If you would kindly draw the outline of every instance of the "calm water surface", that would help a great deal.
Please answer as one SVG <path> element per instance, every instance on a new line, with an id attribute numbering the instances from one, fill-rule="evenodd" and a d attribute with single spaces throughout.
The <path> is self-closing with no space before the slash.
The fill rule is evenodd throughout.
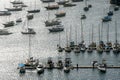
<path id="1" fill-rule="evenodd" d="M 44 74 L 40 75 L 37 75 L 36 71 L 29 71 L 24 75 L 20 75 L 18 70 L 17 69 L 18 63 L 24 62 L 28 56 L 28 48 L 29 50 L 28 42 L 29 38 L 28 35 L 22 35 L 21 32 L 23 28 L 23 23 L 19 23 L 12 27 L 8 28 L 9 31 L 14 33 L 13 34 L 6 36 L 0 36 L 0 80 L 120 80 L 120 69 L 108 69 L 106 73 L 105 74 L 101 74 L 98 70 L 87 69 L 83 69 L 75 70 L 77 69 L 71 70 L 70 74 L 66 74 L 61 70 L 45 70 Z M 39 58 L 41 62 L 46 63 L 48 57 L 52 57 L 55 63 L 60 55 L 64 61 L 65 57 L 70 57 L 72 60 L 73 65 L 80 64 L 78 65 L 85 66 L 90 66 L 92 61 L 95 60 L 101 61 L 103 58 L 107 60 L 108 65 L 111 65 L 120 66 L 120 55 L 113 54 L 112 51 L 110 53 L 106 53 L 98 54 L 95 50 L 92 54 L 87 53 L 83 53 L 75 54 L 72 52 L 69 54 L 64 53 L 66 52 L 60 53 L 59 54 L 56 50 L 56 45 L 57 45 L 59 41 L 58 40 L 58 33 L 52 34 L 54 33 L 49 33 L 48 28 L 46 28 L 44 22 L 48 18 L 48 11 L 43 7 L 48 4 L 43 4 L 40 0 L 36 0 L 37 4 L 35 6 L 41 10 L 41 12 L 34 15 L 34 19 L 28 22 L 28 26 L 34 28 L 37 34 L 31 36 L 31 56 L 36 57 L 34 58 Z M 87 46 L 89 43 L 89 32 L 93 23 L 94 27 L 94 42 L 95 40 L 98 44 L 98 26 L 101 25 L 101 18 L 106 15 L 109 9 L 113 9 L 113 6 L 110 6 L 109 1 L 110 0 L 88 0 L 88 4 L 92 4 L 93 7 L 87 12 L 83 12 L 84 2 L 75 3 L 77 4 L 77 6 L 68 8 L 65 8 L 61 5 L 59 10 L 63 10 L 66 11 L 66 17 L 61 18 L 62 23 L 65 27 L 65 31 L 60 33 L 61 37 L 61 44 L 64 48 L 66 44 L 66 30 L 68 35 L 70 31 L 70 26 L 72 26 L 71 36 L 71 40 L 76 41 L 75 38 L 75 28 L 77 28 L 77 41 L 79 42 L 81 41 L 80 34 L 81 36 L 80 23 L 80 15 L 82 14 L 86 14 L 87 18 L 87 19 L 83 21 L 84 35 L 84 39 Z M 119 28 L 120 22 L 120 11 L 116 11 L 115 13 L 114 11 L 114 16 L 112 17 L 112 21 L 109 23 L 110 27 L 110 41 L 115 42 L 115 20 L 117 20 L 118 30 L 118 41 L 120 41 L 120 31 L 119 33 L 120 27 Z M 24 20 L 26 16 L 26 10 L 27 10 L 34 7 L 34 0 L 24 0 L 25 5 L 26 4 L 30 6 L 28 7 L 23 9 L 23 11 L 17 12 L 13 12 L 13 13 L 10 18 L 10 20 L 16 20 L 17 17 L 22 17 Z M 11 7 L 10 0 L 0 0 L 0 8 L 2 11 L 6 7 Z M 103 25 L 103 29 L 102 33 L 103 35 L 102 40 L 106 42 L 106 32 L 108 23 L 104 23 Z M 9 17 L 1 16 L 0 17 L 0 28 L 3 28 L 2 22 L 3 23 L 9 20 Z M 53 11 L 49 11 L 50 16 L 49 17 L 51 19 L 55 18 L 54 14 L 58 11 L 54 10 Z"/>

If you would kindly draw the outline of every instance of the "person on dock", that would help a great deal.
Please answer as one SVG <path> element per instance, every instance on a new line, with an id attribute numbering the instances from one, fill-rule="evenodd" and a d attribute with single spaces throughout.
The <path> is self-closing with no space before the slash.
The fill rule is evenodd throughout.
<path id="1" fill-rule="evenodd" d="M 78 64 L 76 64 L 77 70 L 78 68 Z"/>

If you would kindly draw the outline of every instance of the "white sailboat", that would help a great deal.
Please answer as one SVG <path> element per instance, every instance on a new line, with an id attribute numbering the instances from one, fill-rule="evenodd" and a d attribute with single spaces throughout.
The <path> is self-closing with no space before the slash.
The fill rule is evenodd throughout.
<path id="1" fill-rule="evenodd" d="M 35 0 L 34 5 L 34 9 L 31 9 L 26 12 L 30 13 L 36 13 L 40 12 L 40 9 L 36 9 L 36 0 Z"/>
<path id="2" fill-rule="evenodd" d="M 36 34 L 36 33 L 33 28 L 29 28 L 28 25 L 28 20 L 26 19 L 23 26 L 24 26 L 23 29 L 25 31 L 20 32 L 23 34 Z M 25 26 L 26 26 L 26 27 L 25 28 Z"/>

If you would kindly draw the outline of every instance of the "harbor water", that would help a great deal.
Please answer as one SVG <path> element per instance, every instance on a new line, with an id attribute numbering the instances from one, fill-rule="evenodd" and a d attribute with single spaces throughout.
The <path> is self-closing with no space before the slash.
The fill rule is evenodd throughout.
<path id="1" fill-rule="evenodd" d="M 63 61 L 64 61 L 66 57 L 72 58 L 71 59 L 73 65 L 79 64 L 77 65 L 82 66 L 91 66 L 91 62 L 95 60 L 100 62 L 104 59 L 105 59 L 108 65 L 111 66 L 120 66 L 120 54 L 114 54 L 112 51 L 109 53 L 104 52 L 100 54 L 95 51 L 91 53 L 75 53 L 73 52 L 69 53 L 65 53 L 64 51 L 60 53 L 57 51 L 57 44 L 59 44 L 59 33 L 50 33 L 48 29 L 49 29 L 49 27 L 45 27 L 44 21 L 48 19 L 48 16 L 50 20 L 51 19 L 55 18 L 55 13 L 60 10 L 64 11 L 66 12 L 66 16 L 59 19 L 63 22 L 60 24 L 64 25 L 64 31 L 60 33 L 60 43 L 62 47 L 65 47 L 67 42 L 66 41 L 66 34 L 73 41 L 81 42 L 81 25 L 80 20 L 81 14 L 85 14 L 87 17 L 83 22 L 83 37 L 87 47 L 90 41 L 89 37 L 92 31 L 92 26 L 93 24 L 94 36 L 93 40 L 98 44 L 99 42 L 99 34 L 98 32 L 99 26 L 102 26 L 101 19 L 105 16 L 106 16 L 108 11 L 113 9 L 114 5 L 110 5 L 109 0 L 87 0 L 87 3 L 92 5 L 92 9 L 91 7 L 88 12 L 84 12 L 83 9 L 85 6 L 85 2 L 78 2 L 74 4 L 78 4 L 77 5 L 73 7 L 63 7 L 61 4 L 59 10 L 51 10 L 47 11 L 44 7 L 48 5 L 47 3 L 43 3 L 39 0 L 23 0 L 23 2 L 29 6 L 25 8 L 24 7 L 22 11 L 12 12 L 12 16 L 0 16 L 0 29 L 5 28 L 2 24 L 10 20 L 14 20 L 14 21 L 19 17 L 23 18 L 23 23 L 16 23 L 15 26 L 7 28 L 9 31 L 13 33 L 14 34 L 8 35 L 0 35 L 0 80 L 120 80 L 120 69 L 107 69 L 107 73 L 101 73 L 96 69 L 74 69 L 69 72 L 71 73 L 66 73 L 65 74 L 63 70 L 52 69 L 54 70 L 48 70 L 46 69 L 44 73 L 40 75 L 36 74 L 36 70 L 27 70 L 25 74 L 23 75 L 19 74 L 19 70 L 17 68 L 19 63 L 24 63 L 25 61 L 29 56 L 29 55 L 35 58 L 38 58 L 42 63 L 46 64 L 47 61 L 49 57 L 52 57 L 53 62 L 57 62 L 58 58 L 61 57 Z M 113 44 L 115 41 L 115 20 L 117 23 L 117 38 L 119 43 L 120 41 L 120 31 L 119 33 L 120 27 L 120 10 L 116 11 L 114 11 L 114 15 L 112 17 L 112 21 L 104 23 L 103 24 L 103 30 L 101 30 L 101 35 L 102 33 L 101 40 L 103 40 L 106 44 L 107 40 L 107 29 L 109 23 L 109 39 Z M 29 37 L 30 36 L 21 34 L 21 32 L 25 26 L 24 27 L 24 22 L 26 19 L 27 10 L 35 8 L 35 1 L 36 3 L 36 8 L 41 9 L 40 10 L 40 13 L 36 13 L 34 14 L 34 18 L 32 20 L 28 21 L 28 26 L 36 31 L 36 35 L 31 35 L 31 54 L 29 54 Z M 5 10 L 5 8 L 12 7 L 11 0 L 0 0 L 0 11 Z M 77 33 L 77 41 L 76 38 L 76 31 Z M 71 26 L 72 30 L 69 30 Z M 70 34 L 71 32 L 71 36 L 69 36 Z M 55 2 L 60 1 L 58 0 Z M 52 4 L 54 3 L 49 3 Z"/>

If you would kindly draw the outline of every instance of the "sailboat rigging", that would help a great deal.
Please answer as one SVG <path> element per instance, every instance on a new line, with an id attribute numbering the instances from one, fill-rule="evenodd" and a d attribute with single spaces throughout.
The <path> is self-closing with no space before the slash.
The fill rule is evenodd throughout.
<path id="1" fill-rule="evenodd" d="M 35 0 L 34 5 L 34 9 L 30 10 L 28 10 L 28 13 L 36 13 L 40 12 L 40 9 L 36 9 L 36 0 Z"/>

